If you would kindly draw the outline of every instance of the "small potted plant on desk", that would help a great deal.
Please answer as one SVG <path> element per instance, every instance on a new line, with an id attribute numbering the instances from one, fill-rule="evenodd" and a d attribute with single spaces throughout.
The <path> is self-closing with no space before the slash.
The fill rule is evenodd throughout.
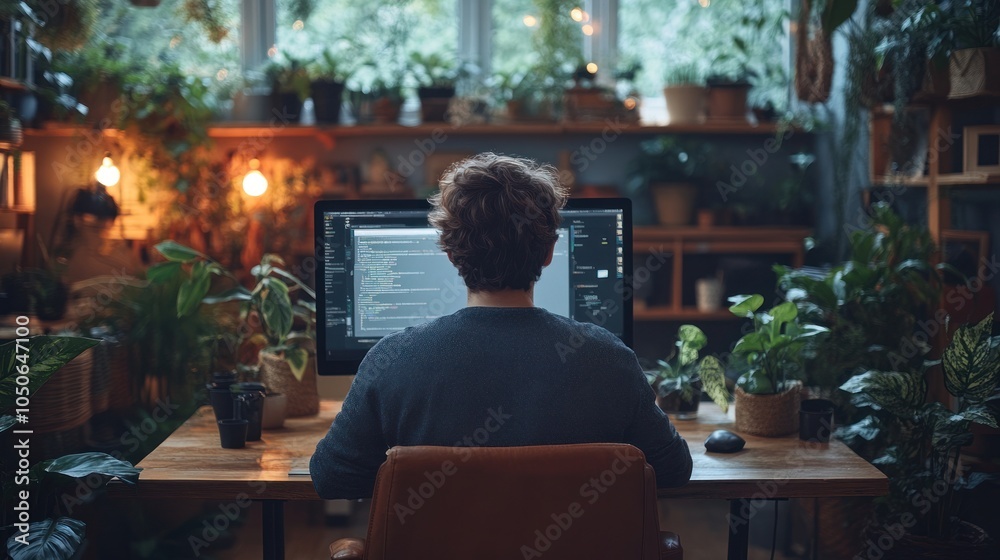
<path id="1" fill-rule="evenodd" d="M 695 419 L 697 415 L 703 389 L 723 411 L 728 411 L 728 392 L 725 385 L 724 369 L 719 360 L 712 356 L 706 356 L 698 361 L 700 351 L 707 343 L 707 338 L 703 331 L 694 325 L 686 324 L 679 327 L 678 336 L 673 353 L 666 361 L 658 360 L 659 368 L 650 382 L 657 394 L 656 403 L 666 413 L 674 416 L 679 420 Z"/>
<path id="2" fill-rule="evenodd" d="M 794 378 L 800 371 L 806 344 L 809 338 L 828 331 L 826 328 L 811 324 L 800 324 L 797 319 L 798 311 L 795 303 L 786 301 L 767 311 L 758 311 L 765 300 L 761 294 L 734 296 L 728 300 L 734 304 L 729 309 L 734 315 L 751 319 L 754 329 L 739 340 L 733 349 L 732 358 L 743 373 L 737 380 L 735 394 L 735 427 L 737 431 L 765 437 L 783 436 L 795 432 L 798 428 L 801 382 Z"/>
<path id="3" fill-rule="evenodd" d="M 675 226 L 687 225 L 692 222 L 700 185 L 708 172 L 709 150 L 705 143 L 695 140 L 685 140 L 675 136 L 662 136 L 641 143 L 639 153 L 631 165 L 630 178 L 628 186 L 634 196 L 643 189 L 648 189 L 652 197 L 660 225 Z"/>

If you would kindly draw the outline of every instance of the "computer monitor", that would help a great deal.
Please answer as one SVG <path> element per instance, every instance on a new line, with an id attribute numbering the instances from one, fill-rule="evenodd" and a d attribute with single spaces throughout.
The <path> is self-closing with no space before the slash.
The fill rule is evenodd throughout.
<path id="1" fill-rule="evenodd" d="M 353 375 L 369 349 L 385 335 L 452 313 L 466 306 L 467 294 L 465 283 L 438 244 L 439 232 L 428 224 L 429 203 L 424 200 L 317 201 L 315 208 L 317 323 L 317 362 L 320 375 Z M 572 199 L 561 212 L 562 219 L 551 265 L 545 267 L 534 289 L 534 304 L 553 313 L 602 326 L 632 347 L 632 314 L 631 289 L 632 251 L 631 202 L 627 199 Z"/>

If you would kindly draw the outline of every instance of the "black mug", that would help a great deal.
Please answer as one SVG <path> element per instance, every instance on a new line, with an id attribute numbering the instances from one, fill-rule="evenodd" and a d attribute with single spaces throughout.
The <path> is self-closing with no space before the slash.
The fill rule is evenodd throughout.
<path id="1" fill-rule="evenodd" d="M 831 401 L 823 399 L 809 399 L 801 402 L 799 414 L 799 440 L 823 443 L 828 443 L 834 428 L 833 423 L 835 406 Z"/>

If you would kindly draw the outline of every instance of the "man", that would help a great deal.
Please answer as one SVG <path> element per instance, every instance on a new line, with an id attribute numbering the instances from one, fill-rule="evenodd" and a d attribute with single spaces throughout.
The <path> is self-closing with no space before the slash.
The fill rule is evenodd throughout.
<path id="1" fill-rule="evenodd" d="M 327 436 L 319 443 L 309 468 L 319 496 L 330 499 L 371 497 L 377 472 L 389 447 L 421 445 L 458 446 L 512 446 L 598 442 L 627 442 L 644 451 L 661 487 L 682 485 L 690 479 L 692 463 L 688 447 L 658 407 L 634 353 L 610 332 L 598 326 L 561 317 L 534 306 L 532 288 L 552 258 L 560 221 L 559 210 L 567 200 L 555 169 L 528 160 L 484 153 L 454 165 L 442 177 L 439 193 L 432 198 L 431 224 L 440 230 L 440 243 L 468 287 L 468 306 L 448 316 L 386 336 L 369 351 Z"/>

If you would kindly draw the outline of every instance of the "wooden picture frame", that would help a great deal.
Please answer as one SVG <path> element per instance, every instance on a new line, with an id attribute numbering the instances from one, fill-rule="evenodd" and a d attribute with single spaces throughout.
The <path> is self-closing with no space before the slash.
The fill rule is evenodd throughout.
<path id="1" fill-rule="evenodd" d="M 984 268 L 989 261 L 990 253 L 989 231 L 961 230 L 943 230 L 941 234 L 942 254 L 946 262 L 955 265 L 968 276 L 981 276 Z M 976 264 L 965 269 L 960 263 L 968 264 L 970 260 L 974 260 Z"/>
<path id="2" fill-rule="evenodd" d="M 963 173 L 982 173 L 991 174 L 1000 173 L 1000 125 L 982 125 L 963 127 Z"/>

